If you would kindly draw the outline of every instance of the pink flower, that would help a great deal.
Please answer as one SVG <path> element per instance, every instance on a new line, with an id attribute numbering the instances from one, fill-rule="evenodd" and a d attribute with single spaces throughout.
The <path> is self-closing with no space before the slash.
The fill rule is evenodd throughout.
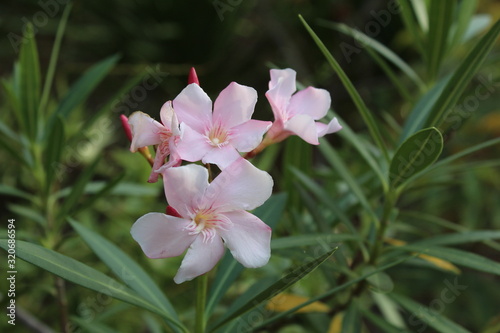
<path id="1" fill-rule="evenodd" d="M 239 152 L 248 152 L 257 147 L 262 140 L 262 136 L 270 126 L 271 122 L 260 121 L 251 119 L 257 99 L 257 92 L 252 88 L 232 82 L 228 87 L 223 90 L 215 101 L 212 114 L 212 101 L 199 85 L 194 83 L 187 86 L 173 101 L 173 106 L 181 124 L 181 139 L 178 145 L 178 153 L 183 160 L 193 162 L 201 160 L 204 164 L 211 163 L 216 164 L 222 169 L 240 157 Z"/>
<path id="2" fill-rule="evenodd" d="M 263 204 L 271 196 L 273 181 L 269 174 L 256 168 L 250 162 L 240 158 L 222 171 L 212 183 L 208 183 L 208 170 L 198 165 L 190 165 L 164 170 L 164 183 L 166 198 L 172 207 L 181 217 L 177 217 L 160 213 L 150 213 L 143 216 L 134 223 L 131 230 L 132 237 L 137 241 L 146 255 L 151 258 L 164 258 L 178 256 L 188 249 L 174 280 L 177 284 L 190 280 L 211 270 L 224 254 L 224 245 L 229 248 L 234 258 L 246 267 L 260 267 L 266 264 L 270 257 L 270 248 L 271 228 L 255 216 L 247 212 Z"/>
<path id="3" fill-rule="evenodd" d="M 270 71 L 271 78 L 266 96 L 271 105 L 274 114 L 275 120 L 266 137 L 274 142 L 279 142 L 291 135 L 297 135 L 310 144 L 319 144 L 318 138 L 331 133 L 337 132 L 342 128 L 335 117 L 328 125 L 314 121 L 324 117 L 330 107 L 331 101 L 329 92 L 323 89 L 318 89 L 313 87 L 309 87 L 294 94 L 296 90 L 296 72 L 291 69 L 278 70 L 274 69 Z"/>
<path id="4" fill-rule="evenodd" d="M 160 113 L 161 123 L 153 119 L 148 115 L 139 111 L 133 113 L 129 118 L 129 122 L 132 132 L 132 138 L 130 150 L 134 152 L 140 148 L 152 145 L 158 145 L 152 169 L 148 182 L 156 182 L 161 171 L 160 167 L 166 168 L 180 165 L 181 161 L 177 153 L 176 144 L 179 137 L 179 131 L 177 118 L 172 107 L 172 101 L 167 101 L 161 108 Z M 165 160 L 170 154 L 170 161 L 165 165 Z"/>

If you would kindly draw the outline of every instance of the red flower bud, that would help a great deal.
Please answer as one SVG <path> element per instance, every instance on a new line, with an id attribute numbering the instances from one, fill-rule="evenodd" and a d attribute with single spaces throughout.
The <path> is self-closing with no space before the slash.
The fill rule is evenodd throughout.
<path id="1" fill-rule="evenodd" d="M 191 67 L 188 77 L 188 84 L 195 83 L 198 85 L 200 85 L 197 75 L 197 74 L 194 67 Z"/>
<path id="2" fill-rule="evenodd" d="M 132 142 L 132 134 L 128 120 L 127 116 L 123 115 L 120 115 L 120 119 L 122 124 L 122 126 L 126 135 L 130 142 L 131 140 Z"/>
<path id="3" fill-rule="evenodd" d="M 167 206 L 166 210 L 166 214 L 172 216 L 181 218 L 181 215 L 171 206 Z"/>

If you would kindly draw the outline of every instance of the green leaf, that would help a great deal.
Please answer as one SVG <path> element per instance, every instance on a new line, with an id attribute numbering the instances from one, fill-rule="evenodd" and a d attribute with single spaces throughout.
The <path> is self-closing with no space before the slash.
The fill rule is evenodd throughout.
<path id="1" fill-rule="evenodd" d="M 206 317 L 208 318 L 220 300 L 243 270 L 243 266 L 236 261 L 228 251 L 224 257 L 218 267 L 214 281 L 211 288 L 206 308 Z M 275 228 L 282 217 L 287 199 L 286 193 L 272 195 L 264 204 L 253 211 L 253 214 L 258 217 L 272 228 Z"/>
<path id="2" fill-rule="evenodd" d="M 416 325 L 419 331 L 424 331 L 428 324 L 439 332 L 444 333 L 471 333 L 462 327 L 443 316 L 438 312 L 414 301 L 401 295 L 391 293 L 389 296 L 412 314 L 409 319 L 410 324 Z"/>
<path id="3" fill-rule="evenodd" d="M 368 108 L 362 99 L 359 93 L 339 64 L 328 50 L 324 44 L 300 14 L 299 18 L 320 50 L 323 54 L 332 68 L 339 77 L 342 83 L 348 92 L 367 126 L 372 137 L 375 141 L 380 150 L 386 159 L 389 160 L 389 155 L 386 147 L 382 139 L 379 127 Z"/>
<path id="4" fill-rule="evenodd" d="M 89 198 L 86 200 L 80 205 L 79 205 L 77 210 L 75 211 L 79 211 L 84 210 L 91 207 L 98 199 L 102 198 L 113 191 L 120 183 L 124 177 L 125 176 L 125 172 L 123 172 L 106 183 L 102 188 Z"/>
<path id="5" fill-rule="evenodd" d="M 116 64 L 120 57 L 119 55 L 114 55 L 101 61 L 90 68 L 75 82 L 66 94 L 59 105 L 55 114 L 62 116 L 63 118 L 67 118 L 74 109 L 85 101 L 92 92 L 111 70 Z M 48 128 L 50 131 L 50 124 Z"/>
<path id="6" fill-rule="evenodd" d="M 351 302 L 348 306 L 348 307 L 343 317 L 342 324 L 342 333 L 361 333 L 361 319 L 360 314 L 358 310 L 358 308 L 355 302 Z"/>
<path id="7" fill-rule="evenodd" d="M 404 123 L 403 130 L 399 139 L 399 143 L 401 143 L 417 131 L 422 129 L 431 111 L 433 106 L 437 100 L 441 95 L 445 87 L 448 83 L 450 79 L 450 75 L 440 80 L 435 86 L 434 86 L 422 97 L 420 99 L 410 112 L 410 114 Z"/>
<path id="8" fill-rule="evenodd" d="M 23 191 L 11 186 L 3 184 L 0 184 L 0 194 L 17 197 L 25 199 L 29 201 L 34 201 L 35 197 L 31 194 Z"/>
<path id="9" fill-rule="evenodd" d="M 16 240 L 16 255 L 20 258 L 60 277 L 64 279 L 87 288 L 153 312 L 165 318 L 165 312 L 149 302 L 135 292 L 124 285 L 96 270 L 76 260 L 54 251 L 28 242 Z M 2 239 L 0 242 L 0 247 L 6 250 L 9 248 L 7 239 Z"/>
<path id="10" fill-rule="evenodd" d="M 307 235 L 291 236 L 273 239 L 271 243 L 271 249 L 274 250 L 292 248 L 296 248 L 302 246 L 309 246 L 320 245 L 322 246 L 345 241 L 360 240 L 356 235 L 348 234 L 309 234 Z"/>
<path id="11" fill-rule="evenodd" d="M 44 156 L 45 157 L 44 164 L 46 176 L 46 190 L 48 191 L 52 183 L 56 170 L 57 170 L 55 166 L 59 164 L 61 157 L 62 153 L 66 143 L 65 138 L 65 125 L 61 117 L 57 116 L 55 119 L 54 126 L 49 134 L 45 145 Z"/>
<path id="12" fill-rule="evenodd" d="M 467 1 L 462 1 L 458 6 L 458 16 L 455 21 L 454 28 L 454 32 L 451 41 L 450 45 L 451 47 L 459 45 L 462 41 L 465 34 L 471 22 L 471 19 L 475 12 L 477 8 L 477 0 L 471 0 Z"/>
<path id="13" fill-rule="evenodd" d="M 453 245 L 466 243 L 479 242 L 490 240 L 500 239 L 500 230 L 475 230 L 473 231 L 467 231 L 459 233 L 441 235 L 429 238 L 424 239 L 413 244 L 429 246 L 430 245 Z"/>
<path id="14" fill-rule="evenodd" d="M 410 333 L 410 331 L 406 329 L 400 328 L 402 327 L 397 327 L 381 318 L 375 314 L 370 310 L 366 310 L 364 307 L 360 307 L 359 309 L 363 316 L 366 318 L 376 326 L 383 332 L 388 333 Z"/>
<path id="15" fill-rule="evenodd" d="M 69 219 L 70 224 L 78 233 L 92 250 L 113 272 L 117 276 L 125 283 L 145 299 L 157 307 L 162 310 L 163 315 L 174 328 L 181 326 L 176 313 L 171 304 L 164 294 L 147 273 L 123 251 L 105 238 L 94 232 L 72 219 Z"/>
<path id="16" fill-rule="evenodd" d="M 231 320 L 240 316 L 254 308 L 263 302 L 275 296 L 300 280 L 329 258 L 337 249 L 336 248 L 316 258 L 312 261 L 301 266 L 295 269 L 263 291 L 258 294 L 243 305 L 238 307 L 232 308 L 233 309 L 214 324 L 210 331 L 213 331 Z"/>
<path id="17" fill-rule="evenodd" d="M 442 152 L 443 146 L 443 138 L 440 132 L 435 128 L 427 128 L 416 133 L 403 142 L 396 152 L 391 162 L 389 169 L 389 181 L 393 187 L 397 187 L 415 174 L 425 169 L 435 162 Z"/>
<path id="18" fill-rule="evenodd" d="M 54 43 L 51 53 L 50 59 L 46 74 L 38 112 L 40 114 L 44 114 L 48 102 L 54 76 L 55 72 L 61 44 L 66 26 L 73 3 L 69 2 L 65 7 L 58 26 Z"/>
<path id="19" fill-rule="evenodd" d="M 41 80 L 39 59 L 33 25 L 30 23 L 26 25 L 25 35 L 23 36 L 24 42 L 21 46 L 19 60 L 19 91 L 18 100 L 19 100 L 25 134 L 32 142 L 37 137 L 38 123 L 38 108 L 40 100 L 41 86 Z"/>
<path id="20" fill-rule="evenodd" d="M 425 55 L 425 49 L 423 43 L 422 31 L 416 19 L 412 9 L 412 5 L 409 0 L 399 0 L 401 10 L 402 18 L 404 22 L 406 27 L 413 38 L 413 41 L 419 52 L 423 55 Z"/>
<path id="21" fill-rule="evenodd" d="M 448 114 L 454 110 L 454 107 L 470 81 L 481 65 L 492 48 L 500 32 L 500 21 L 497 21 L 494 25 L 481 39 L 470 52 L 455 71 L 430 112 L 429 117 L 426 122 L 426 127 L 438 126 L 444 121 Z"/>
<path id="22" fill-rule="evenodd" d="M 459 265 L 481 271 L 493 274 L 500 275 L 500 263 L 491 260 L 476 254 L 457 249 L 435 246 L 428 246 L 425 244 L 421 245 L 417 243 L 413 244 L 394 247 L 390 249 L 400 251 L 401 250 L 415 252 L 439 258 L 453 263 Z"/>
<path id="23" fill-rule="evenodd" d="M 36 222 L 41 225 L 41 226 L 46 227 L 46 217 L 41 214 L 39 210 L 37 210 L 24 206 L 25 205 L 8 204 L 8 209 L 17 215 L 22 216 L 26 219 L 30 219 Z"/>
<path id="24" fill-rule="evenodd" d="M 456 0 L 441 0 L 439 1 L 431 1 L 428 13 L 429 15 L 429 29 L 427 35 L 426 47 L 427 53 L 427 60 L 428 74 L 433 81 L 438 75 L 439 70 L 447 49 L 448 49 L 448 36 L 453 19 Z"/>
<path id="25" fill-rule="evenodd" d="M 352 37 L 363 44 L 363 46 L 375 51 L 391 62 L 391 63 L 397 67 L 411 79 L 420 89 L 424 89 L 425 85 L 418 75 L 411 67 L 394 52 L 381 43 L 358 30 L 350 27 L 342 23 L 337 23 L 321 20 L 320 24 L 325 27 L 334 29 L 347 35 Z"/>

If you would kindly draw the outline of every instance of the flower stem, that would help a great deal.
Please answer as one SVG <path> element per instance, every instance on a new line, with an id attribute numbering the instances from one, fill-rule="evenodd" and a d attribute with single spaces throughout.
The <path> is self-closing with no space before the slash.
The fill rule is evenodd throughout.
<path id="1" fill-rule="evenodd" d="M 208 279 L 207 274 L 203 274 L 197 278 L 197 287 L 196 310 L 196 316 L 195 329 L 195 333 L 204 333 L 206 324 L 205 310 L 206 300 L 207 289 Z"/>

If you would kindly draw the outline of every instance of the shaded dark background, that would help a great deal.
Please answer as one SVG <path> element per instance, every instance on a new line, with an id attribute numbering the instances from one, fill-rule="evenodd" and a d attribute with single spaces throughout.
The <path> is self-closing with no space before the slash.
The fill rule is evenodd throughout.
<path id="1" fill-rule="evenodd" d="M 346 23 L 364 30 L 366 23 L 375 20 L 371 11 L 378 11 L 387 7 L 387 1 L 350 1 L 340 0 L 316 1 L 296 0 L 284 1 L 227 0 L 215 1 L 177 1 L 89 0 L 74 2 L 62 46 L 55 81 L 70 83 L 87 68 L 101 59 L 117 53 L 121 55 L 121 61 L 93 98 L 99 105 L 99 94 L 106 95 L 120 82 L 143 69 L 145 65 L 160 66 L 161 70 L 170 74 L 138 108 L 154 115 L 165 100 L 172 99 L 185 87 L 187 71 L 192 66 L 196 67 L 202 86 L 213 99 L 231 80 L 254 87 L 259 93 L 256 117 L 271 118 L 264 95 L 269 79 L 268 67 L 292 68 L 297 71 L 299 81 L 328 89 L 332 94 L 334 108 L 343 116 L 349 118 L 355 111 L 349 97 L 298 19 L 298 14 L 302 14 L 334 54 L 363 95 L 368 104 L 388 104 L 386 100 L 392 95 L 392 88 L 365 52 L 352 55 L 352 62 L 347 63 L 339 46 L 342 41 L 353 45 L 353 40 L 334 31 L 317 25 L 319 19 Z M 1 1 L 0 6 L 0 76 L 8 75 L 17 56 L 8 36 L 20 36 L 28 20 L 33 20 L 37 31 L 37 39 L 43 72 L 47 67 L 58 23 L 62 13 L 65 0 L 25 1 Z M 378 40 L 411 57 L 412 48 L 394 34 L 402 30 L 400 17 L 393 15 L 390 24 L 377 35 Z M 56 95 L 64 93 L 64 86 L 56 87 Z M 353 117 L 353 125 L 357 124 L 357 117 Z"/>

